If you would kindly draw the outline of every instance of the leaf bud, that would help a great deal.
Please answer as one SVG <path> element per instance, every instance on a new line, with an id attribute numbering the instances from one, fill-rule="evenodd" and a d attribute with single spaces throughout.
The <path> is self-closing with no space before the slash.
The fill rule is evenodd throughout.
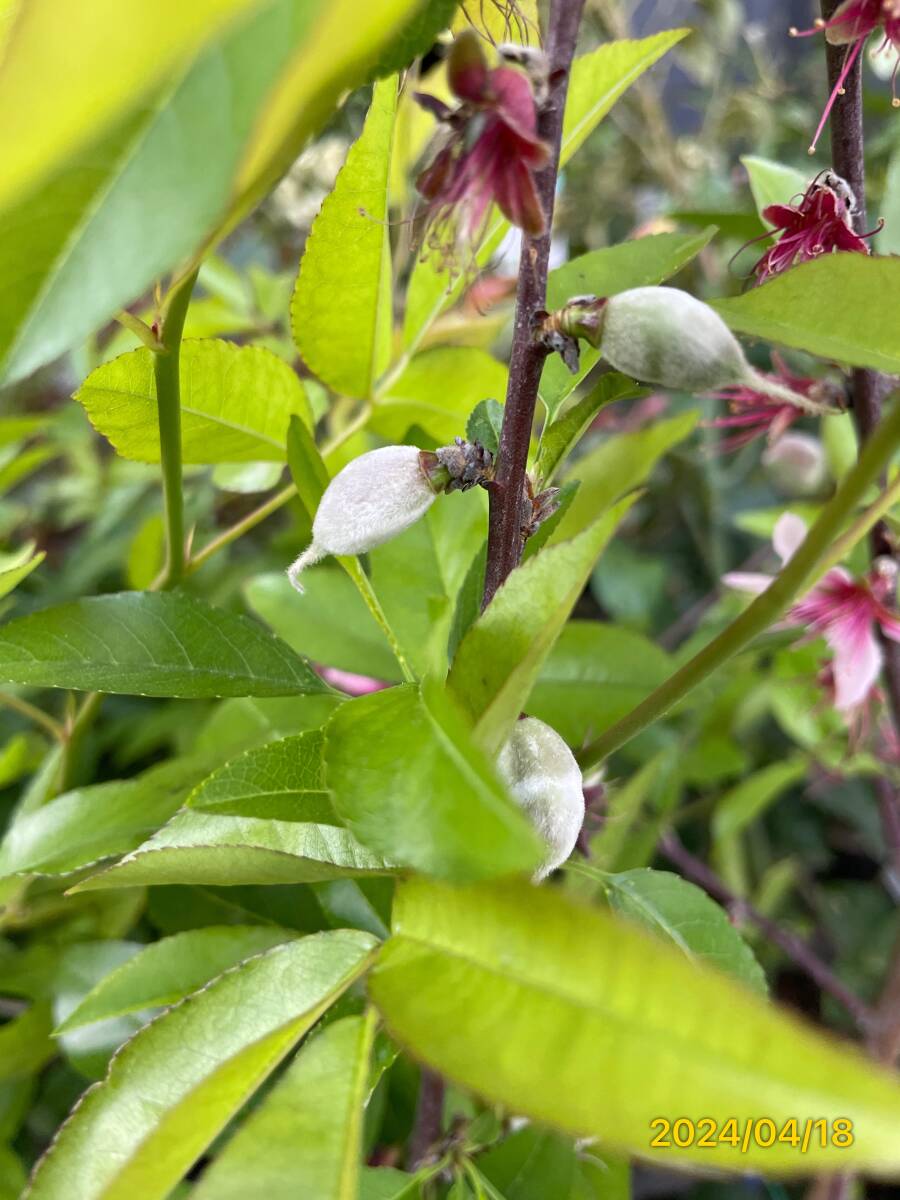
<path id="1" fill-rule="evenodd" d="M 298 592 L 303 590 L 298 578 L 302 570 L 329 554 L 340 556 L 360 554 L 375 548 L 403 532 L 425 514 L 438 493 L 450 482 L 450 475 L 434 455 L 411 446 L 387 446 L 365 453 L 350 462 L 331 480 L 322 497 L 313 522 L 313 542 L 288 569 L 288 577 Z"/>
<path id="2" fill-rule="evenodd" d="M 546 857 L 535 875 L 535 882 L 543 879 L 568 859 L 575 846 L 584 821 L 585 809 L 581 771 L 568 745 L 550 726 L 535 718 L 528 717 L 517 722 L 497 761 L 499 774 L 547 847 Z"/>

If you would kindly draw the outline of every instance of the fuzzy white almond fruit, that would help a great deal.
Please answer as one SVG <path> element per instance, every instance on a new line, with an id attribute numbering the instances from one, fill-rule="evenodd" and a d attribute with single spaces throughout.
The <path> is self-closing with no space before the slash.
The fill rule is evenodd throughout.
<path id="1" fill-rule="evenodd" d="M 568 745 L 551 727 L 538 719 L 529 717 L 518 721 L 497 759 L 498 771 L 513 797 L 523 810 L 546 845 L 547 855 L 535 875 L 535 880 L 543 879 L 569 858 L 576 844 L 585 816 L 582 774 Z"/>
<path id="2" fill-rule="evenodd" d="M 673 390 L 700 393 L 736 386 L 745 386 L 811 413 L 822 414 L 826 408 L 757 372 L 747 361 L 741 346 L 719 315 L 708 305 L 679 289 L 647 286 L 622 292 L 605 300 L 579 296 L 557 315 L 562 330 L 570 335 L 585 337 L 615 369 L 637 380 Z"/>
<path id="3" fill-rule="evenodd" d="M 313 542 L 288 569 L 288 577 L 298 592 L 303 590 L 298 578 L 303 569 L 330 554 L 341 556 L 357 555 L 373 549 L 403 532 L 425 514 L 437 495 L 422 466 L 421 453 L 416 447 L 403 445 L 380 448 L 363 454 L 349 463 L 331 480 L 322 497 L 312 526 Z"/>

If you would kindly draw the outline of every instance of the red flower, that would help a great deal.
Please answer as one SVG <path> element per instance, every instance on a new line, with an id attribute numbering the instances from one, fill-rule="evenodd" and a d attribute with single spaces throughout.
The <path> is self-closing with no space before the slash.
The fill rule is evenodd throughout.
<path id="1" fill-rule="evenodd" d="M 429 242 L 437 249 L 452 252 L 457 243 L 473 250 L 482 234 L 492 203 L 496 203 L 507 218 L 531 236 L 538 236 L 546 229 L 546 219 L 535 184 L 534 172 L 546 164 L 550 149 L 537 135 L 536 98 L 528 75 L 513 67 L 488 68 L 477 35 L 465 31 L 455 41 L 448 60 L 448 78 L 453 93 L 462 102 L 454 111 L 432 96 L 417 94 L 416 99 L 446 125 L 447 134 L 439 151 L 417 180 L 417 188 L 428 203 Z"/>
<path id="2" fill-rule="evenodd" d="M 810 147 L 810 153 L 814 153 L 818 141 L 830 113 L 838 96 L 843 94 L 846 80 L 869 36 L 880 27 L 884 34 L 883 48 L 891 46 L 899 53 L 892 84 L 893 106 L 900 106 L 895 87 L 897 71 L 900 66 L 900 0 L 843 0 L 829 20 L 817 20 L 813 29 L 800 31 L 795 28 L 790 29 L 791 36 L 811 36 L 824 30 L 827 41 L 831 44 L 848 46 L 841 72 L 824 110 Z"/>
<path id="3" fill-rule="evenodd" d="M 805 415 L 803 410 L 792 404 L 776 400 L 747 386 L 725 388 L 713 394 L 713 398 L 729 402 L 730 415 L 713 419 L 705 423 L 707 427 L 737 430 L 734 434 L 723 439 L 718 448 L 723 454 L 736 451 L 759 437 L 765 437 L 770 445 L 774 444 L 794 422 Z M 841 393 L 838 387 L 826 380 L 804 377 L 794 374 L 780 356 L 773 352 L 772 358 L 775 371 L 766 376 L 775 383 L 784 386 L 816 403 L 840 407 Z"/>
<path id="4" fill-rule="evenodd" d="M 870 250 L 865 239 L 873 236 L 881 227 L 863 235 L 856 234 L 851 226 L 856 205 L 854 194 L 841 177 L 829 171 L 813 181 L 797 204 L 774 204 L 765 208 L 761 215 L 774 229 L 775 242 L 755 265 L 754 272 L 759 283 L 799 263 L 838 251 L 868 254 Z"/>

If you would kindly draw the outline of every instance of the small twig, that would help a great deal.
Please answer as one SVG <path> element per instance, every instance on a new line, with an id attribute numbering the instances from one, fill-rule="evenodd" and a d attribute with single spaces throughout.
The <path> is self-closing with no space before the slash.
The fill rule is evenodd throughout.
<path id="1" fill-rule="evenodd" d="M 845 1008 L 861 1031 L 867 1032 L 873 1027 L 874 1015 L 867 1005 L 839 979 L 802 938 L 783 928 L 745 901 L 735 895 L 710 867 L 689 852 L 674 832 L 670 830 L 660 839 L 660 850 L 680 871 L 686 878 L 702 887 L 708 894 L 727 907 L 735 909 L 757 926 L 767 939 L 782 950 L 802 970 Z"/>
<path id="2" fill-rule="evenodd" d="M 442 1076 L 426 1068 L 422 1068 L 419 1095 L 414 1125 L 408 1148 L 408 1168 L 414 1172 L 426 1164 L 435 1151 L 441 1136 L 445 1090 Z"/>
<path id="3" fill-rule="evenodd" d="M 293 483 L 288 485 L 240 520 L 217 536 L 190 558 L 185 568 L 185 574 L 194 572 L 223 548 L 237 540 L 297 496 L 297 488 Z"/>
<path id="4" fill-rule="evenodd" d="M 533 337 L 533 316 L 545 307 L 550 246 L 565 103 L 584 0 L 553 0 L 545 49 L 552 83 L 548 99 L 538 118 L 538 134 L 550 146 L 550 161 L 536 176 L 537 189 L 546 219 L 546 231 L 538 238 L 523 237 L 506 403 L 500 438 L 495 481 L 491 485 L 487 559 L 483 604 L 487 605 L 501 584 L 520 561 L 523 548 L 523 500 L 526 465 L 541 375 L 548 350 Z"/>
<path id="5" fill-rule="evenodd" d="M 33 723 L 42 727 L 58 741 L 62 741 L 65 736 L 63 726 L 48 714 L 29 702 L 18 696 L 0 691 L 0 704 L 18 713 Z"/>

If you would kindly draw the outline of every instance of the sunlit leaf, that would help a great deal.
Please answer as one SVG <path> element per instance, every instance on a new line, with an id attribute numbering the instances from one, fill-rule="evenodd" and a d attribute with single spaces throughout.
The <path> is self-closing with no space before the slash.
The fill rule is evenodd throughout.
<path id="1" fill-rule="evenodd" d="M 295 1200 L 302 1196 L 324 1200 L 358 1200 L 363 1112 L 375 1026 L 374 1012 L 365 1017 L 350 1017 L 333 1023 L 307 1043 L 262 1105 L 254 1112 L 206 1173 L 194 1194 L 197 1200 L 243 1200 L 252 1194 L 264 1194 L 268 1200 Z"/>
<path id="2" fill-rule="evenodd" d="M 657 1152 L 665 1164 L 691 1163 L 770 1173 L 808 1174 L 811 1170 L 860 1168 L 886 1173 L 900 1168 L 896 1129 L 900 1113 L 900 1088 L 891 1075 L 878 1069 L 853 1046 L 841 1046 L 717 972 L 690 962 L 679 950 L 654 940 L 627 921 L 569 902 L 556 889 L 498 882 L 461 888 L 415 878 L 401 885 L 394 906 L 394 936 L 384 947 L 370 981 L 370 993 L 397 1039 L 426 1063 L 495 1103 L 580 1136 L 596 1136 L 606 1145 L 649 1155 L 653 1119 L 703 1113 L 721 1125 L 730 1116 L 743 1125 L 765 1113 L 779 1130 L 790 1117 L 798 1120 L 848 1118 L 855 1137 L 849 1148 L 813 1141 L 803 1155 L 785 1139 L 765 1149 L 754 1140 L 734 1146 L 720 1138 L 708 1147 L 673 1147 Z"/>
<path id="3" fill-rule="evenodd" d="M 301 381 L 285 362 L 258 346 L 241 347 L 219 340 L 185 341 L 181 354 L 183 460 L 187 463 L 215 463 L 268 461 L 283 462 L 290 416 L 298 415 L 309 426 L 313 420 Z M 76 393 L 94 427 L 107 438 L 121 456 L 143 462 L 160 462 L 160 443 L 155 392 L 153 352 L 141 347 L 93 370 Z"/>
<path id="4" fill-rule="evenodd" d="M 364 969 L 375 942 L 368 934 L 344 930 L 316 935 L 281 945 L 227 973 L 146 1027 L 113 1059 L 104 1082 L 84 1097 L 40 1163 L 32 1182 L 32 1200 L 101 1200 L 139 1196 L 144 1200 L 162 1200 L 229 1120 L 333 1001 Z"/>
<path id="5" fill-rule="evenodd" d="M 313 224 L 301 263 L 291 310 L 293 336 L 303 359 L 313 372 L 337 393 L 368 399 L 375 381 L 388 365 L 393 324 L 391 255 L 388 222 L 390 173 L 398 83 L 395 76 L 375 85 L 371 107 L 361 136 L 352 148 L 332 190 Z"/>

